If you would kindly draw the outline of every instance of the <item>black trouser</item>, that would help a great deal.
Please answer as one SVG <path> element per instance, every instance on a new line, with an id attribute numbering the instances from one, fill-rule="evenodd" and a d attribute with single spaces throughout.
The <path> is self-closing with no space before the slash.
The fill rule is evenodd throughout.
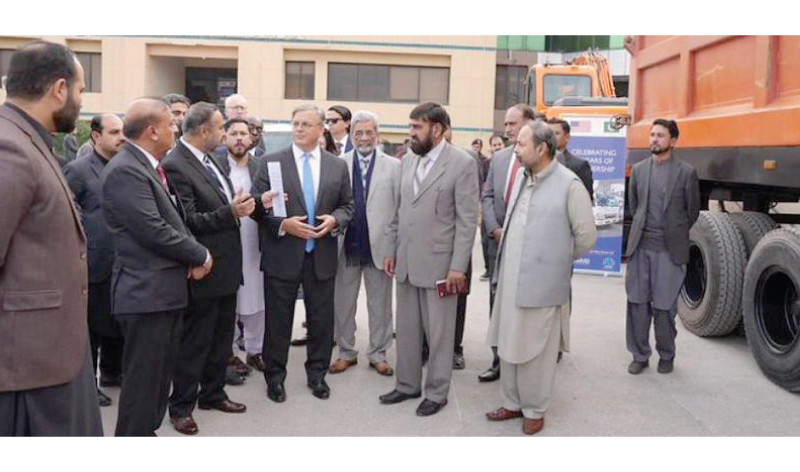
<path id="1" fill-rule="evenodd" d="M 98 364 L 98 350 L 100 351 L 99 360 L 101 376 L 117 377 L 121 374 L 122 366 L 123 339 L 118 322 L 111 314 L 110 277 L 102 282 L 89 284 L 88 315 L 89 336 L 93 370 L 96 376 Z"/>
<path id="2" fill-rule="evenodd" d="M 116 315 L 125 339 L 125 348 L 123 354 L 123 379 L 115 436 L 153 436 L 162 423 L 167 408 L 169 389 L 173 374 L 180 342 L 182 309 L 173 311 L 138 314 Z"/>
<path id="3" fill-rule="evenodd" d="M 202 405 L 213 405 L 229 399 L 224 391 L 225 381 L 225 371 L 230 352 L 235 322 L 236 293 L 219 297 L 191 299 L 183 319 L 183 328 L 175 373 L 173 381 L 173 390 L 169 400 L 170 417 L 177 418 L 190 416 L 197 402 Z"/>
<path id="4" fill-rule="evenodd" d="M 454 353 L 463 354 L 463 345 L 462 347 L 465 325 L 465 320 L 467 304 L 467 294 L 457 295 L 456 324 L 454 346 Z M 466 274 L 466 285 L 469 289 L 471 285 L 472 267 L 470 258 Z"/>
<path id="5" fill-rule="evenodd" d="M 268 386 L 275 386 L 284 383 L 286 376 L 286 370 L 298 287 L 302 283 L 307 325 L 308 341 L 306 346 L 307 356 L 305 367 L 308 382 L 323 379 L 330 365 L 333 342 L 334 318 L 334 296 L 335 276 L 321 281 L 316 277 L 312 254 L 305 254 L 300 280 L 282 280 L 266 274 L 264 279 L 267 319 L 262 357 L 265 362 L 265 378 Z"/>
<path id="6" fill-rule="evenodd" d="M 490 305 L 489 316 L 491 320 L 497 286 L 493 281 L 496 268 L 496 256 L 499 249 L 498 244 L 493 237 L 489 236 L 488 241 L 487 248 L 490 262 L 489 267 L 490 289 Z M 493 360 L 492 367 L 499 369 L 500 362 L 497 353 L 497 346 L 492 346 L 493 356 Z"/>
<path id="7" fill-rule="evenodd" d="M 85 360 L 76 376 L 66 384 L 20 391 L 0 392 L 0 436 L 103 436 L 102 426 L 96 391 L 96 384 L 91 370 L 90 357 L 87 346 Z"/>
<path id="8" fill-rule="evenodd" d="M 491 258 L 489 252 L 489 239 L 491 238 L 486 230 L 485 224 L 481 223 L 480 226 L 482 253 L 484 261 L 484 265 L 485 271 L 488 275 L 490 272 Z"/>

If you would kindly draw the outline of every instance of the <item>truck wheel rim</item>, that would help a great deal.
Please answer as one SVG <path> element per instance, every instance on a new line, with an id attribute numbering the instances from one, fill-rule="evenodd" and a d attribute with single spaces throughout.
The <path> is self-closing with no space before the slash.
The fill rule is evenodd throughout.
<path id="1" fill-rule="evenodd" d="M 690 256 L 685 279 L 683 292 L 685 301 L 690 308 L 697 308 L 703 300 L 707 286 L 706 269 L 703 254 L 700 248 L 695 244 L 690 244 Z"/>
<path id="2" fill-rule="evenodd" d="M 798 339 L 798 327 L 800 323 L 800 300 L 798 300 L 798 288 L 796 282 L 778 267 L 773 266 L 767 269 L 759 279 L 755 295 L 755 309 L 756 321 L 763 338 L 774 352 L 782 354 L 790 351 Z"/>

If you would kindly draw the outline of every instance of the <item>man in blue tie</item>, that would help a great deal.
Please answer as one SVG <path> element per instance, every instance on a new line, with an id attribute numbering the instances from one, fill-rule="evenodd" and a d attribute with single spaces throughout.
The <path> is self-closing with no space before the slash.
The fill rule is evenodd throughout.
<path id="1" fill-rule="evenodd" d="M 261 267 L 265 274 L 265 287 L 267 320 L 263 355 L 268 397 L 277 403 L 286 399 L 284 384 L 297 290 L 302 283 L 308 330 L 307 359 L 305 364 L 307 384 L 316 398 L 327 399 L 331 392 L 324 378 L 330 364 L 333 342 L 334 312 L 334 284 L 337 268 L 338 236 L 347 226 L 355 210 L 346 162 L 319 148 L 318 141 L 323 132 L 324 112 L 318 107 L 306 105 L 294 110 L 292 117 L 293 143 L 290 148 L 264 157 L 260 162 L 252 190 L 257 205 L 252 217 L 260 223 L 262 256 Z M 270 164 L 279 166 L 286 199 L 286 215 L 281 215 L 269 210 L 271 197 Z"/>

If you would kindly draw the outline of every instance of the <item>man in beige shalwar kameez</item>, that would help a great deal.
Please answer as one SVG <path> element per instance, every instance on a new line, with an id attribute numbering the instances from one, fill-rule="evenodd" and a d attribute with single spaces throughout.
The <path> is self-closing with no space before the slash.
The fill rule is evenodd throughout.
<path id="1" fill-rule="evenodd" d="M 593 247 L 597 237 L 590 197 L 578 177 L 554 159 L 556 148 L 555 135 L 548 126 L 534 121 L 520 131 L 515 153 L 525 169 L 518 177 L 510 202 L 510 213 L 506 220 L 495 275 L 498 284 L 496 300 L 487 338 L 489 345 L 497 346 L 503 374 L 500 387 L 502 407 L 487 414 L 488 420 L 497 421 L 523 417 L 523 433 L 535 434 L 543 428 L 545 415 L 552 395 L 559 344 L 563 337 L 564 349 L 568 351 L 568 338 L 570 279 L 573 261 Z"/>

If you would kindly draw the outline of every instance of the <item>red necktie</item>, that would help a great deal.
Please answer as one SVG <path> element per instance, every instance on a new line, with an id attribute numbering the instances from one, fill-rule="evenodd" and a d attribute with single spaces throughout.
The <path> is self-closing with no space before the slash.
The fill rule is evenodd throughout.
<path id="1" fill-rule="evenodd" d="M 155 168 L 160 179 L 162 185 L 167 192 L 169 192 L 167 178 L 166 179 L 166 174 L 164 170 L 161 166 L 159 166 Z"/>
<path id="2" fill-rule="evenodd" d="M 514 155 L 513 158 L 514 162 L 512 167 L 511 176 L 507 186 L 505 197 L 505 202 L 506 208 L 508 208 L 511 195 L 516 179 L 517 174 L 521 167 L 520 161 Z"/>

